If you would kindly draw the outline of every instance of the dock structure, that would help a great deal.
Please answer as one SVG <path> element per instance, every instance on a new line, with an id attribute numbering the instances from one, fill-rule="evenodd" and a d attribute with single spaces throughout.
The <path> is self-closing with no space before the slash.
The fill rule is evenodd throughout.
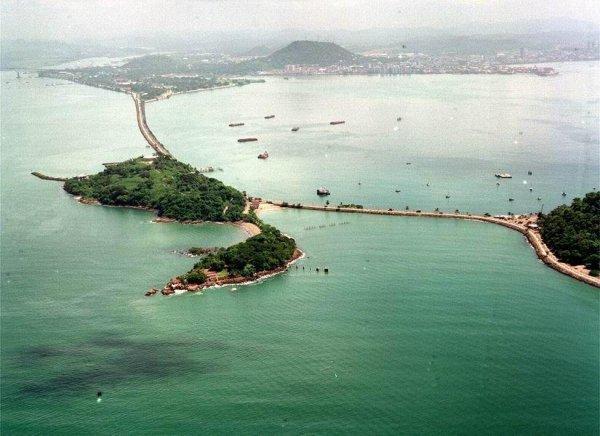
<path id="1" fill-rule="evenodd" d="M 354 213 L 378 215 L 456 219 L 479 221 L 500 225 L 519 232 L 524 235 L 540 260 L 557 271 L 600 289 L 600 278 L 591 276 L 585 270 L 560 261 L 543 241 L 537 226 L 537 215 L 508 217 L 502 216 L 480 215 L 464 213 L 426 212 L 406 210 L 343 207 L 335 206 L 305 205 L 296 205 L 285 202 L 271 201 L 264 201 L 279 207 L 343 213 Z"/>
<path id="2" fill-rule="evenodd" d="M 155 136 L 149 127 L 146 120 L 145 107 L 144 101 L 138 93 L 132 93 L 132 97 L 135 103 L 137 123 L 140 131 L 148 143 L 155 151 L 159 155 L 170 157 L 172 157 L 172 155 L 160 141 Z"/>

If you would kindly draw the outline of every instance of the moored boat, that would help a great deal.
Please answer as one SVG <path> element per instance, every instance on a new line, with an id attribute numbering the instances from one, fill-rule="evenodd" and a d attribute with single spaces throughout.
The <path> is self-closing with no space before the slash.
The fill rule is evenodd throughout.
<path id="1" fill-rule="evenodd" d="M 330 195 L 330 191 L 326 188 L 325 187 L 321 187 L 317 189 L 317 195 L 322 196 L 326 196 Z"/>

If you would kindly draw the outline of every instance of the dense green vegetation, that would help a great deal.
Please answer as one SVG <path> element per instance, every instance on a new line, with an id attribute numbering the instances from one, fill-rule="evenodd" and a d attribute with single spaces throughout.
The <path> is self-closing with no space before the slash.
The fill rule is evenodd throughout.
<path id="1" fill-rule="evenodd" d="M 138 158 L 110 165 L 103 172 L 84 178 L 70 178 L 65 183 L 64 188 L 67 192 L 108 205 L 142 207 L 156 209 L 159 216 L 171 218 L 181 221 L 201 220 L 214 221 L 233 221 L 242 220 L 253 223 L 261 228 L 260 234 L 227 248 L 211 249 L 193 248 L 190 252 L 208 255 L 195 265 L 193 269 L 181 277 L 187 284 L 200 284 L 206 281 L 205 269 L 220 273 L 220 277 L 237 276 L 253 277 L 257 272 L 274 269 L 283 265 L 292 258 L 296 246 L 294 240 L 284 235 L 274 227 L 263 223 L 253 211 L 243 215 L 245 200 L 243 194 L 215 179 L 206 177 L 190 166 L 168 157 L 158 157 L 153 161 Z"/>
<path id="2" fill-rule="evenodd" d="M 245 203 L 243 194 L 215 179 L 204 176 L 191 166 L 167 157 L 158 157 L 152 162 L 137 158 L 108 166 L 103 172 L 84 178 L 73 178 L 65 182 L 64 189 L 71 194 L 97 200 L 106 205 L 142 207 L 156 209 L 159 216 L 171 218 L 182 221 L 198 220 L 221 221 L 235 221 L 241 219 Z"/>
<path id="3" fill-rule="evenodd" d="M 541 215 L 538 222 L 543 240 L 561 261 L 574 265 L 583 264 L 590 268 L 592 275 L 597 275 L 600 268 L 600 192 L 593 192 L 587 194 L 583 199 L 575 198 L 570 206 L 564 205 L 558 207 L 546 215 Z"/>
<path id="4" fill-rule="evenodd" d="M 182 278 L 189 281 L 189 275 L 206 269 L 217 272 L 227 271 L 227 275 L 251 277 L 257 272 L 275 269 L 284 265 L 291 259 L 296 247 L 294 239 L 287 237 L 274 227 L 261 222 L 261 234 L 251 237 L 245 241 L 226 248 L 222 248 L 215 252 L 210 254 L 194 265 L 193 269 Z"/>

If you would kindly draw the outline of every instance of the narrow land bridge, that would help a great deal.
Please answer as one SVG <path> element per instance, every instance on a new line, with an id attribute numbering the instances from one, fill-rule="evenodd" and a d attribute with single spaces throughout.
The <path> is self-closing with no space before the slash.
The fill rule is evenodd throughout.
<path id="1" fill-rule="evenodd" d="M 263 201 L 263 202 L 281 207 L 313 210 L 327 212 L 356 213 L 380 215 L 459 219 L 481 221 L 500 225 L 519 232 L 524 235 L 532 246 L 539 259 L 552 268 L 564 274 L 593 286 L 600 288 L 600 278 L 590 276 L 587 271 L 579 267 L 572 266 L 562 262 L 555 256 L 542 240 L 541 236 L 536 226 L 530 226 L 537 221 L 537 216 L 519 216 L 503 219 L 485 215 L 473 215 L 465 213 L 422 212 L 418 211 L 400 211 L 396 210 L 351 208 L 347 207 L 306 205 L 298 206 L 285 202 Z M 132 92 L 132 97 L 135 103 L 137 120 L 140 131 L 150 146 L 160 155 L 171 157 L 173 156 L 156 137 L 147 125 L 145 111 L 145 105 L 139 94 Z M 58 181 L 66 181 L 66 178 L 48 176 L 38 172 L 31 173 L 40 179 Z M 249 208 L 247 204 L 245 211 Z"/>
<path id="2" fill-rule="evenodd" d="M 148 143 L 155 151 L 159 155 L 167 156 L 172 157 L 171 153 L 167 150 L 165 146 L 157 139 L 147 124 L 145 110 L 145 104 L 143 100 L 138 93 L 132 93 L 132 97 L 135 103 L 137 123 L 141 133 Z"/>
<path id="3" fill-rule="evenodd" d="M 593 286 L 600 288 L 600 278 L 591 276 L 588 272 L 580 267 L 572 266 L 562 262 L 555 256 L 543 241 L 536 225 L 537 215 L 526 216 L 522 215 L 504 218 L 500 218 L 484 215 L 475 215 L 463 213 L 425 212 L 377 209 L 370 209 L 346 207 L 307 205 L 297 206 L 286 202 L 264 201 L 266 203 L 285 208 L 291 208 L 313 210 L 327 212 L 350 213 L 412 217 L 418 217 L 441 218 L 471 220 L 491 223 L 503 226 L 519 232 L 525 236 L 533 248 L 539 259 L 552 268 L 564 274 Z"/>

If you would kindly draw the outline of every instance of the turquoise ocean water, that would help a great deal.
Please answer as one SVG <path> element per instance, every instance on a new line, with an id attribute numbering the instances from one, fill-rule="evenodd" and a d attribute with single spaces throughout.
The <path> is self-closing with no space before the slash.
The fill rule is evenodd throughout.
<path id="1" fill-rule="evenodd" d="M 152 224 L 150 212 L 79 205 L 55 183 L 39 181 L 28 174 L 35 170 L 63 176 L 101 170 L 101 163 L 149 153 L 135 123 L 133 103 L 128 96 L 52 80 L 20 79 L 3 71 L 1 102 L 1 347 L 1 427 L 4 434 L 232 433 L 259 434 L 286 433 L 488 433 L 599 434 L 599 292 L 543 266 L 519 234 L 483 223 L 333 214 L 292 210 L 265 213 L 263 218 L 294 237 L 308 255 L 287 273 L 252 286 L 216 289 L 197 295 L 145 298 L 142 292 L 189 268 L 194 260 L 172 253 L 190 246 L 230 245 L 246 237 L 236 228 L 223 225 Z M 547 209 L 598 186 L 598 64 L 564 64 L 558 78 L 512 77 L 356 77 L 277 80 L 240 88 L 186 95 L 147 105 L 149 124 L 176 156 L 197 166 L 223 167 L 215 176 L 254 195 L 297 202 L 319 202 L 312 192 L 323 184 L 332 190 L 331 202 L 359 202 L 365 205 L 506 212 L 508 195 L 515 198 L 512 212 L 536 211 L 538 195 Z M 516 176 L 497 188 L 492 174 L 501 168 Z M 238 136 L 259 136 L 259 144 L 237 144 Z M 225 127 L 231 121 L 247 122 L 242 131 Z M 272 156 L 264 163 L 254 156 L 266 148 Z M 328 120 L 347 119 L 345 126 L 329 127 Z M 316 267 L 331 269 L 328 275 L 314 272 Z M 104 392 L 102 403 L 95 402 L 97 390 Z M 294 124 L 302 127 L 296 135 L 288 131 Z M 262 115 L 277 114 L 269 124 Z"/>

